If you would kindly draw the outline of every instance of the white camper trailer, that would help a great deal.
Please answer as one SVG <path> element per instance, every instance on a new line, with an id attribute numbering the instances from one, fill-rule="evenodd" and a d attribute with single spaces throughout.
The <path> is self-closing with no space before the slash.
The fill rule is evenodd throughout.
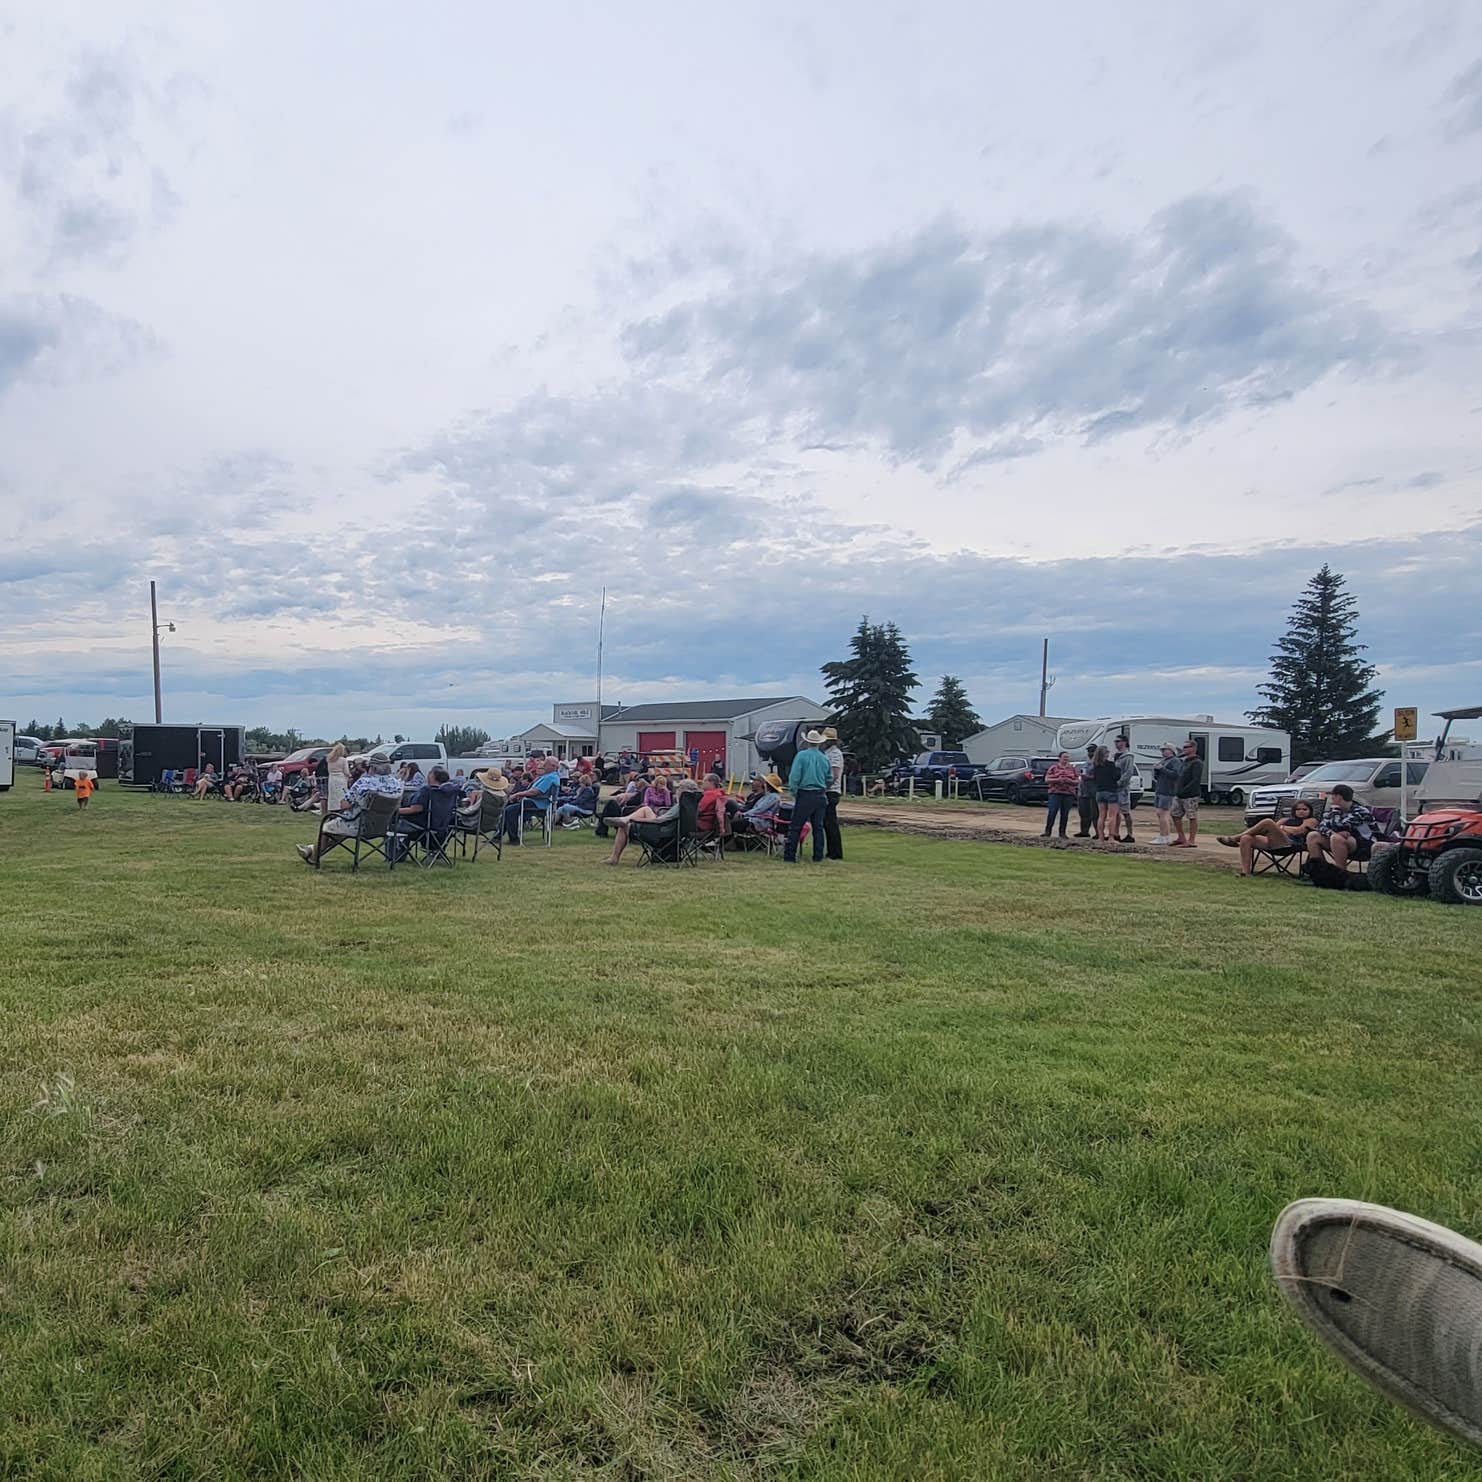
<path id="1" fill-rule="evenodd" d="M 1127 735 L 1145 792 L 1153 789 L 1153 769 L 1160 762 L 1163 742 L 1171 742 L 1176 750 L 1192 738 L 1204 763 L 1204 798 L 1211 802 L 1242 806 L 1254 787 L 1285 781 L 1290 769 L 1290 739 L 1287 733 L 1254 725 L 1216 722 L 1210 717 L 1119 716 L 1062 724 L 1057 734 L 1057 748 L 1071 752 L 1073 757 L 1082 758 L 1088 745 L 1105 745 L 1110 750 L 1117 734 Z"/>
<path id="2" fill-rule="evenodd" d="M 13 785 L 14 771 L 14 746 L 16 730 L 14 721 L 0 720 L 0 791 L 6 791 Z"/>

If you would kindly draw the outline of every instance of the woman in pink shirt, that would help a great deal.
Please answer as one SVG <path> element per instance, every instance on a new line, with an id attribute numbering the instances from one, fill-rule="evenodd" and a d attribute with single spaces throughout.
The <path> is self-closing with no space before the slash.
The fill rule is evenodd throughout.
<path id="1" fill-rule="evenodd" d="M 662 812 L 672 805 L 673 799 L 663 774 L 656 774 L 644 791 L 643 806 L 652 809 L 654 813 Z"/>
<path id="2" fill-rule="evenodd" d="M 1079 779 L 1079 771 L 1066 751 L 1061 751 L 1056 760 L 1047 770 L 1045 775 L 1048 793 L 1048 806 L 1042 837 L 1050 837 L 1058 817 L 1058 836 L 1065 839 L 1068 820 L 1075 801 Z"/>

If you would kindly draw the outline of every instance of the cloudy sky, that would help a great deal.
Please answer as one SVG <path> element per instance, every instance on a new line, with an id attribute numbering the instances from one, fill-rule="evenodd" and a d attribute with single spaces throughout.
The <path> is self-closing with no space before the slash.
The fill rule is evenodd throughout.
<path id="1" fill-rule="evenodd" d="M 1477 703 L 1482 685 L 1482 8 L 1470 3 L 911 5 L 861 1 L 743 7 L 342 3 L 113 6 L 99 1 L 0 11 L 0 715 L 149 718 L 148 578 L 161 584 L 167 717 L 416 735 L 455 719 L 504 735 L 593 690 L 599 589 L 608 587 L 605 696 L 630 700 L 745 692 L 813 694 L 862 613 L 900 624 L 925 681 L 957 672 L 988 719 L 1036 706 L 1040 637 L 1051 637 L 1057 714 L 1243 712 L 1293 596 L 1324 559 L 1348 575 L 1391 704 Z"/>

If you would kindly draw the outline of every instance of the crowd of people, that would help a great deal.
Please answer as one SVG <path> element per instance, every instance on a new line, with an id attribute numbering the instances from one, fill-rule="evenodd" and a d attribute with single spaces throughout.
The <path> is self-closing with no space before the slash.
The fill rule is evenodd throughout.
<path id="1" fill-rule="evenodd" d="M 1109 843 L 1134 844 L 1132 794 L 1137 769 L 1127 736 L 1117 735 L 1111 748 L 1094 743 L 1087 746 L 1085 758 L 1078 763 L 1063 749 L 1045 773 L 1048 801 L 1042 837 L 1089 838 Z M 1149 843 L 1161 847 L 1197 847 L 1199 807 L 1203 784 L 1203 762 L 1192 739 L 1177 750 L 1171 742 L 1163 743 L 1160 760 L 1153 768 L 1153 795 L 1160 831 Z M 1073 804 L 1080 826 L 1074 835 L 1067 834 Z"/>
<path id="2" fill-rule="evenodd" d="M 532 819 L 571 830 L 590 825 L 599 838 L 614 838 L 607 863 L 618 865 L 635 831 L 670 824 L 679 817 L 685 793 L 698 793 L 694 827 L 702 848 L 744 847 L 758 837 L 782 841 L 785 860 L 796 861 L 801 841 L 811 835 L 814 860 L 843 859 L 837 808 L 843 780 L 843 755 L 835 731 L 807 733 L 785 783 L 776 772 L 756 774 L 740 797 L 731 795 L 719 771 L 696 780 L 681 768 L 643 767 L 636 757 L 631 770 L 619 759 L 621 783 L 603 803 L 597 759 L 582 758 L 566 765 L 552 757 L 534 758 L 506 772 L 497 765 L 451 776 L 440 763 L 423 772 L 415 761 L 394 768 L 383 752 L 348 758 L 340 747 L 329 751 L 308 794 L 323 816 L 316 843 L 297 846 L 301 859 L 315 867 L 336 840 L 355 836 L 369 800 L 380 793 L 400 799 L 390 831 L 393 859 L 416 837 L 443 836 L 459 821 L 481 820 L 491 799 L 498 811 L 494 840 L 517 847 Z"/>
<path id="3" fill-rule="evenodd" d="M 298 850 L 307 863 L 318 864 L 326 838 L 351 837 L 368 798 L 377 793 L 401 796 L 391 834 L 402 841 L 480 818 L 491 796 L 498 810 L 497 840 L 518 847 L 531 820 L 570 830 L 591 826 L 599 839 L 613 839 L 606 863 L 619 864 L 637 828 L 670 824 L 679 816 L 683 794 L 697 793 L 695 829 L 705 849 L 741 848 L 758 837 L 781 843 L 784 861 L 795 862 L 806 839 L 817 862 L 844 858 L 837 807 L 847 784 L 844 753 L 833 727 L 805 733 L 785 780 L 775 772 L 755 774 L 740 795 L 732 795 L 718 768 L 696 778 L 680 765 L 661 765 L 631 751 L 567 761 L 543 755 L 504 768 L 495 763 L 467 774 L 408 761 L 395 768 L 383 752 L 349 758 L 343 745 L 332 748 L 316 767 L 285 777 L 279 764 L 238 763 L 219 773 L 209 762 L 189 789 L 195 799 L 286 801 L 295 809 L 323 814 L 320 839 Z M 1044 774 L 1048 797 L 1042 836 L 1135 844 L 1131 800 L 1137 769 L 1126 736 L 1116 736 L 1111 747 L 1092 743 L 1079 762 L 1063 750 Z M 1320 817 L 1311 803 L 1299 799 L 1288 817 L 1262 820 L 1239 834 L 1220 836 L 1218 843 L 1238 850 L 1240 875 L 1252 874 L 1259 853 L 1298 853 L 1345 870 L 1351 861 L 1367 859 L 1377 835 L 1373 816 L 1345 784 L 1336 784 Z M 1194 740 L 1164 743 L 1152 773 L 1154 811 L 1159 825 L 1153 846 L 1192 849 L 1198 838 L 1203 763 Z M 1073 808 L 1079 827 L 1068 832 Z M 604 781 L 616 784 L 604 800 Z"/>

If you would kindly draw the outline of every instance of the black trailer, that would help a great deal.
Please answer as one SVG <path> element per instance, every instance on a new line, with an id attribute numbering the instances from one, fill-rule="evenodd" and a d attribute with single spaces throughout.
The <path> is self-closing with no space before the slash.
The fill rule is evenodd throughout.
<path id="1" fill-rule="evenodd" d="M 245 759 L 245 727 L 171 724 L 136 724 L 121 738 L 118 751 L 118 777 L 122 784 L 152 789 L 164 771 L 202 770 L 209 761 L 220 775 L 229 767 Z"/>

